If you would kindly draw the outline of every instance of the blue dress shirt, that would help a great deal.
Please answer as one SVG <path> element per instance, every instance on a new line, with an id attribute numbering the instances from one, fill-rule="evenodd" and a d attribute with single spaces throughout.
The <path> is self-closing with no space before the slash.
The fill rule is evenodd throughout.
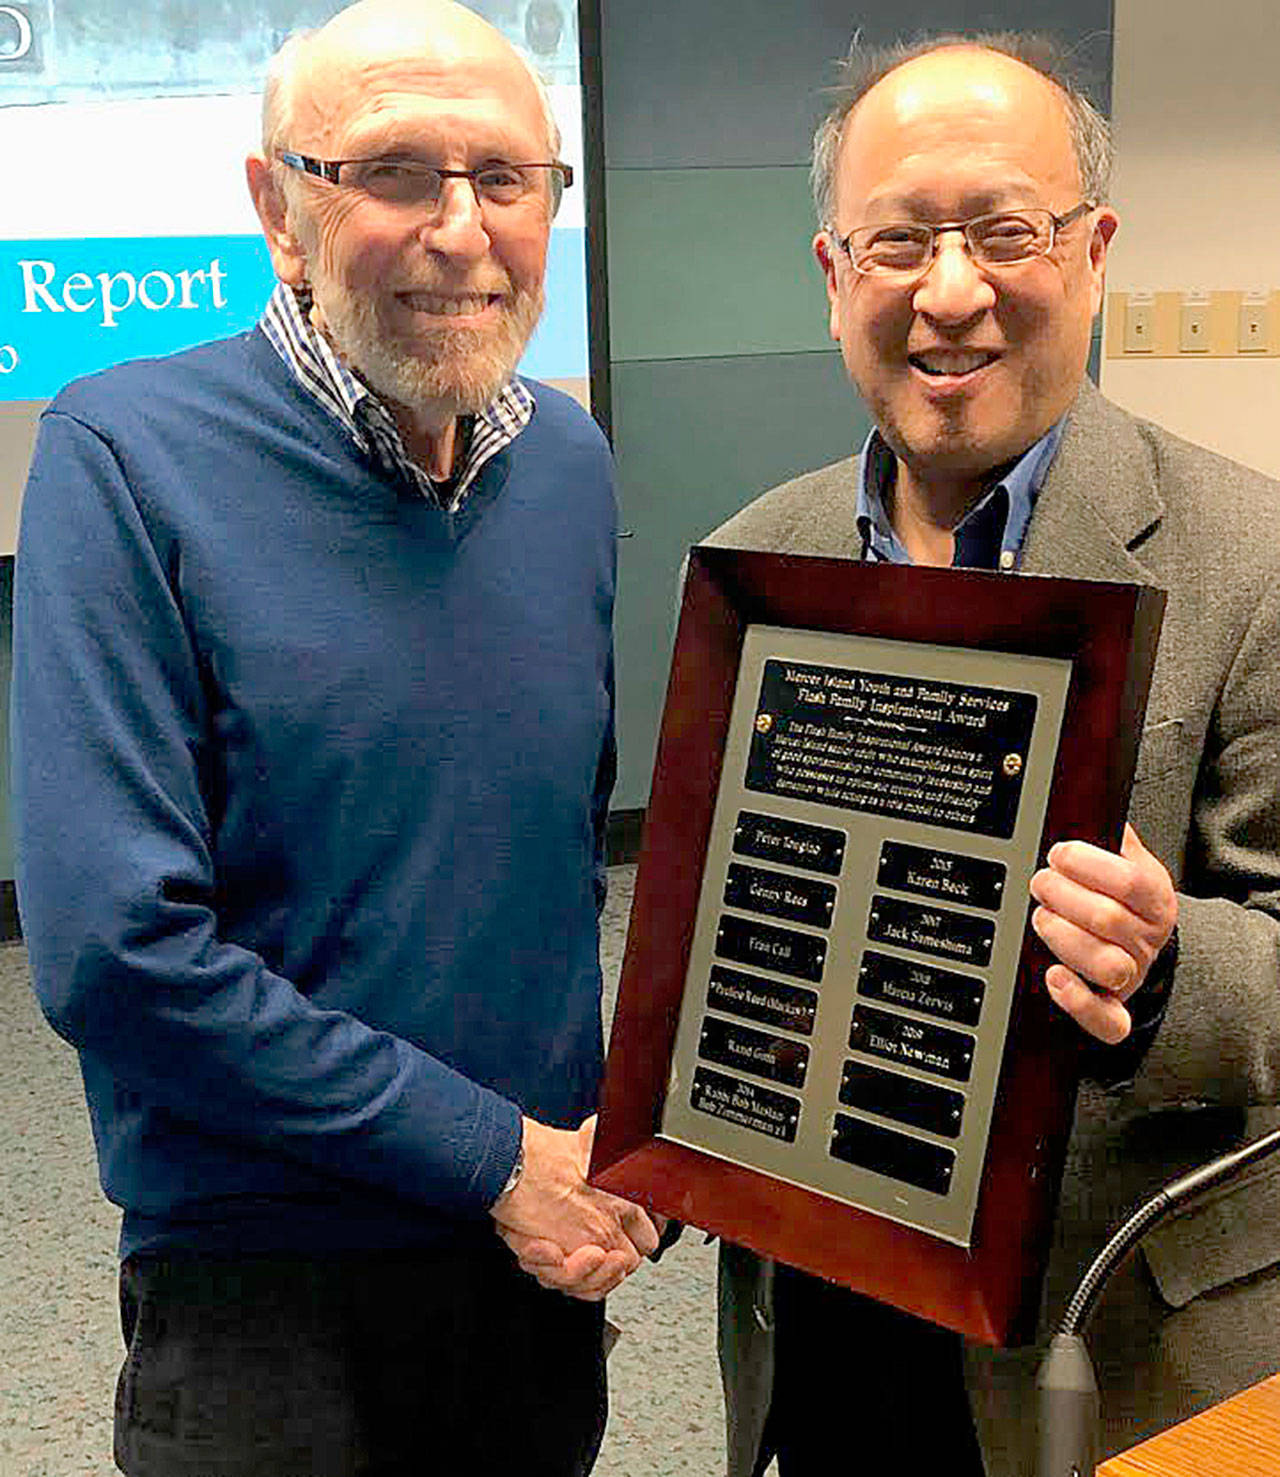
<path id="1" fill-rule="evenodd" d="M 1059 421 L 990 486 L 954 529 L 955 547 L 953 567 L 1014 570 L 1020 562 L 1022 545 L 1040 488 L 1056 453 L 1065 419 Z M 888 505 L 896 474 L 896 458 L 877 430 L 872 430 L 859 454 L 856 482 L 856 519 L 865 559 L 911 564 L 911 556 L 895 532 L 889 519 Z"/>

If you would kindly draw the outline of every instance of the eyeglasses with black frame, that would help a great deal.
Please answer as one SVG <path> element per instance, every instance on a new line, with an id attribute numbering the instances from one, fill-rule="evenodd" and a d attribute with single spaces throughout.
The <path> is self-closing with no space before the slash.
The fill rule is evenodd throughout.
<path id="1" fill-rule="evenodd" d="M 1019 264 L 1050 253 L 1060 232 L 1094 208 L 1094 202 L 1084 200 L 1061 216 L 1039 207 L 985 214 L 964 221 L 933 224 L 901 222 L 859 226 L 842 237 L 831 235 L 846 254 L 854 270 L 866 276 L 904 280 L 925 274 L 936 256 L 939 238 L 943 233 L 962 232 L 971 260 L 983 267 L 1003 267 Z"/>
<path id="2" fill-rule="evenodd" d="M 287 166 L 339 186 L 354 189 L 382 203 L 397 206 L 434 206 L 439 203 L 446 178 L 468 179 L 481 206 L 514 206 L 539 193 L 544 177 L 548 179 L 552 215 L 557 211 L 564 191 L 573 184 L 572 166 L 560 161 L 516 163 L 490 162 L 472 169 L 452 169 L 429 165 L 417 160 L 392 157 L 348 160 L 323 160 L 281 149 L 275 157 Z"/>

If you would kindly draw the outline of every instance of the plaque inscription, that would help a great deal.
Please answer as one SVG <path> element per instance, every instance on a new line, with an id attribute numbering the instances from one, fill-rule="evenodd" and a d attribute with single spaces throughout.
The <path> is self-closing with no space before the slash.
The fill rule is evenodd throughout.
<path id="1" fill-rule="evenodd" d="M 738 816 L 733 835 L 733 849 L 735 853 L 834 876 L 840 873 L 843 863 L 846 838 L 842 831 L 742 810 Z"/>
<path id="2" fill-rule="evenodd" d="M 810 879 L 797 878 L 761 868 L 733 863 L 728 868 L 724 899 L 727 906 L 823 928 L 830 926 L 836 897 L 836 887 L 832 884 Z"/>
<path id="3" fill-rule="evenodd" d="M 712 1009 L 805 1035 L 813 1033 L 819 995 L 812 990 L 754 976 L 716 965 L 711 971 L 706 1003 Z"/>
<path id="4" fill-rule="evenodd" d="M 800 1100 L 789 1095 L 700 1066 L 694 1074 L 691 1102 L 695 1110 L 789 1143 L 795 1140 L 800 1111 Z"/>
<path id="5" fill-rule="evenodd" d="M 995 921 L 936 907 L 916 904 L 877 895 L 873 895 L 867 929 L 867 936 L 874 940 L 978 966 L 989 964 L 995 933 Z"/>
<path id="6" fill-rule="evenodd" d="M 961 1081 L 968 1081 L 972 1067 L 974 1039 L 966 1034 L 859 1004 L 854 1011 L 849 1044 L 852 1049 Z"/>
<path id="7" fill-rule="evenodd" d="M 826 952 L 826 940 L 822 937 L 798 932 L 724 914 L 720 920 L 716 937 L 716 953 L 724 958 L 817 982 L 822 978 Z"/>
<path id="8" fill-rule="evenodd" d="M 809 1047 L 803 1043 L 776 1036 L 728 1021 L 708 1016 L 703 1022 L 698 1055 L 705 1060 L 746 1071 L 796 1088 L 803 1087 L 809 1059 Z"/>
<path id="9" fill-rule="evenodd" d="M 744 637 L 661 1120 L 661 1136 L 966 1246 L 973 1223 L 1004 1038 L 1026 928 L 1027 898 L 1071 671 L 1070 661 L 752 625 Z"/>
<path id="10" fill-rule="evenodd" d="M 927 849 L 886 839 L 881 851 L 877 880 L 880 886 L 923 895 L 972 907 L 998 911 L 1001 905 L 1007 868 L 1000 863 L 946 851 Z"/>
<path id="11" fill-rule="evenodd" d="M 1013 836 L 1037 706 L 1035 694 L 771 659 L 765 661 L 744 784 L 750 790 L 846 809 L 896 817 L 1004 839 Z"/>
<path id="12" fill-rule="evenodd" d="M 858 992 L 867 997 L 975 1027 L 980 1019 L 984 985 L 981 979 L 941 969 L 933 965 L 867 950 L 863 954 L 858 981 Z"/>

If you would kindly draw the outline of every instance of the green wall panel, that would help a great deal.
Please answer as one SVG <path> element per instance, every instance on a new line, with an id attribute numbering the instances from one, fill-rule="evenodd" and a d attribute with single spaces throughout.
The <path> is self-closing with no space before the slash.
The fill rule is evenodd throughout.
<path id="1" fill-rule="evenodd" d="M 839 354 L 832 350 L 807 354 L 620 364 L 614 366 L 617 456 L 622 528 L 629 535 L 620 542 L 617 622 L 619 777 L 613 808 L 634 809 L 647 804 L 656 735 L 664 697 L 675 620 L 678 571 L 688 548 L 759 493 L 799 473 L 843 457 L 860 445 L 869 426 L 868 416 L 846 380 Z"/>
<path id="2" fill-rule="evenodd" d="M 796 167 L 607 171 L 610 336 L 612 361 L 664 359 L 819 350 L 829 346 L 822 278 L 809 246 L 815 229 L 806 168 Z"/>
<path id="3" fill-rule="evenodd" d="M 845 55 L 856 33 L 865 46 L 940 30 L 1025 28 L 1057 34 L 1069 44 L 1073 62 L 1106 110 L 1109 89 L 1113 0 L 893 0 L 893 4 L 860 4 L 853 0 L 805 0 L 796 6 L 761 0 L 603 0 L 603 71 L 607 92 L 609 162 L 613 167 L 664 168 L 797 163 L 807 159 L 813 126 L 829 105 L 828 87 L 835 79 L 835 61 Z"/>

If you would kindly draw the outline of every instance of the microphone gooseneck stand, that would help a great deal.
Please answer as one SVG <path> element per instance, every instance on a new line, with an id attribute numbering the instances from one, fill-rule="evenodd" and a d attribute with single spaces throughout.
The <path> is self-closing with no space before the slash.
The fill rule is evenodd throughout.
<path id="1" fill-rule="evenodd" d="M 1152 1227 L 1197 1196 L 1227 1180 L 1242 1169 L 1280 1149 L 1279 1128 L 1172 1181 L 1141 1205 L 1117 1230 L 1086 1271 L 1041 1364 L 1037 1378 L 1039 1441 L 1037 1477 L 1094 1477 L 1100 1441 L 1099 1391 L 1082 1331 L 1109 1278 Z"/>

